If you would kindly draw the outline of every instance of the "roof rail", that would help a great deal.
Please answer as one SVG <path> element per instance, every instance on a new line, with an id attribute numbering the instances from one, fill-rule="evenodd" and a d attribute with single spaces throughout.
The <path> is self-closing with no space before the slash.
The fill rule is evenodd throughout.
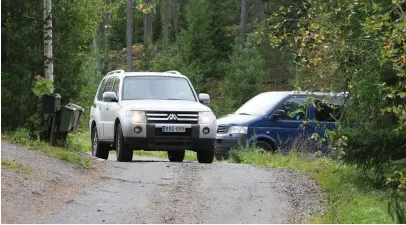
<path id="1" fill-rule="evenodd" d="M 109 72 L 105 75 L 117 74 L 115 73 L 121 73 L 119 74 L 126 72 L 123 70 L 114 70 Z"/>
<path id="2" fill-rule="evenodd" d="M 170 70 L 172 71 L 165 71 L 165 73 L 172 73 L 178 75 L 183 75 L 181 73 L 175 70 Z"/>

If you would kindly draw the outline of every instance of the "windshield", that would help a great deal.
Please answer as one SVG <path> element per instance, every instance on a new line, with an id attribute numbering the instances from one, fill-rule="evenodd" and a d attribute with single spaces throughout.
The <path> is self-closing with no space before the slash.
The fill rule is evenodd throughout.
<path id="1" fill-rule="evenodd" d="M 188 81 L 184 78 L 165 76 L 139 76 L 135 77 L 127 77 L 124 79 L 122 99 L 125 100 L 141 100 L 145 99 L 168 100 L 181 100 L 196 101 L 195 96 Z"/>
<path id="2" fill-rule="evenodd" d="M 267 93 L 263 93 L 258 95 L 251 99 L 239 108 L 235 113 L 236 114 L 249 115 L 265 115 L 269 110 L 277 105 L 283 98 L 287 96 L 287 93 L 269 92 Z"/>

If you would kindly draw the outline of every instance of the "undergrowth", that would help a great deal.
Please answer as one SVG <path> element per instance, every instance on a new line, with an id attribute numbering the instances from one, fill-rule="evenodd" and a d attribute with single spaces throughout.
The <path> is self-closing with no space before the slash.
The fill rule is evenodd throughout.
<path id="1" fill-rule="evenodd" d="M 393 193 L 391 189 L 383 188 L 377 188 L 374 184 L 372 174 L 361 171 L 354 166 L 345 164 L 341 164 L 337 161 L 326 157 L 319 157 L 308 154 L 303 154 L 292 151 L 285 155 L 274 153 L 269 153 L 260 151 L 254 148 L 242 148 L 231 152 L 229 162 L 271 167 L 278 168 L 294 169 L 306 172 L 318 183 L 327 196 L 327 201 L 326 212 L 322 215 L 316 215 L 310 223 L 344 223 L 348 224 L 353 223 L 363 224 L 372 223 L 395 223 L 398 221 L 388 212 L 388 203 Z M 401 205 L 406 206 L 406 202 L 401 202 Z"/>
<path id="2" fill-rule="evenodd" d="M 84 139 L 84 136 L 79 134 L 69 134 L 68 139 L 64 147 L 49 146 L 48 143 L 43 142 L 38 139 L 32 139 L 29 134 L 28 130 L 24 129 L 18 129 L 12 132 L 2 133 L 2 140 L 7 140 L 15 144 L 22 146 L 27 146 L 31 150 L 38 151 L 50 157 L 57 158 L 77 167 L 87 169 L 94 167 L 92 160 L 84 155 L 88 146 Z"/>

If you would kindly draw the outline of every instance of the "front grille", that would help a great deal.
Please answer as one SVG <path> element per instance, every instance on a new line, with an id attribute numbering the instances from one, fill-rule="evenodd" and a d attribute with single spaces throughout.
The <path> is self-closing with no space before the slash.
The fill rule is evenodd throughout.
<path id="1" fill-rule="evenodd" d="M 198 122 L 198 116 L 199 116 L 197 112 L 163 112 L 159 111 L 155 112 L 151 111 L 146 113 L 147 121 L 149 123 L 153 123 L 158 124 L 156 123 L 175 124 L 179 123 L 186 124 L 197 124 Z"/>
<path id="2" fill-rule="evenodd" d="M 217 131 L 217 133 L 227 133 L 229 128 L 228 126 L 218 126 Z"/>
<path id="3" fill-rule="evenodd" d="M 185 132 L 162 132 L 162 128 L 155 128 L 155 137 L 192 137 L 192 129 L 187 127 Z"/>

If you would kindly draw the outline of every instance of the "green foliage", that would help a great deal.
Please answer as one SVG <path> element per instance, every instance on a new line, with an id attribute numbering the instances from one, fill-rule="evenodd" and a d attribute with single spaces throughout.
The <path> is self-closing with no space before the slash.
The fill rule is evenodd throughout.
<path id="1" fill-rule="evenodd" d="M 284 22 L 278 23 L 273 27 L 270 34 L 271 42 L 275 48 L 281 48 L 288 43 L 295 43 L 297 49 L 294 53 L 301 70 L 307 71 L 307 75 L 302 78 L 299 83 L 300 87 L 323 89 L 332 88 L 336 91 L 349 91 L 350 96 L 345 105 L 343 115 L 340 119 L 339 128 L 333 136 L 342 141 L 341 137 L 346 137 L 347 141 L 343 149 L 345 153 L 345 159 L 349 162 L 357 163 L 367 167 L 382 166 L 392 160 L 406 157 L 405 118 L 406 112 L 404 107 L 406 103 L 405 94 L 406 83 L 403 58 L 406 38 L 404 32 L 400 32 L 406 25 L 406 20 L 400 3 L 391 3 L 387 1 L 378 1 L 374 3 L 366 1 L 336 1 L 332 2 L 320 1 L 304 2 L 301 7 L 305 13 L 300 13 L 293 29 Z M 287 12 L 288 8 L 279 8 L 279 13 Z"/>
<path id="2" fill-rule="evenodd" d="M 44 78 L 43 79 L 40 75 L 36 76 L 37 82 L 36 80 L 35 85 L 33 89 L 32 89 L 34 93 L 37 97 L 41 97 L 45 95 L 49 95 L 49 94 L 53 93 L 54 89 L 53 85 L 51 80 Z"/>
<path id="3" fill-rule="evenodd" d="M 233 51 L 230 61 L 229 69 L 221 86 L 222 99 L 230 99 L 225 110 L 235 109 L 243 104 L 262 90 L 263 67 L 264 61 L 260 53 L 258 46 L 248 41 L 243 45 L 236 44 Z"/>
<path id="4" fill-rule="evenodd" d="M 211 23 L 212 13 L 209 8 L 210 4 L 206 4 L 199 1 L 195 1 L 192 7 L 188 8 L 187 15 L 187 20 L 188 24 L 186 28 L 181 30 L 178 45 L 178 51 L 180 59 L 180 66 L 181 64 L 180 72 L 187 75 L 193 82 L 196 87 L 204 92 L 207 88 L 200 85 L 206 85 L 206 78 L 213 75 L 213 66 L 215 63 L 215 49 L 213 45 Z"/>
<path id="5" fill-rule="evenodd" d="M 43 37 L 40 33 L 43 29 L 43 10 L 42 5 L 33 0 L 25 1 L 7 1 L 2 4 L 2 10 L 6 13 L 2 14 L 2 59 L 2 103 L 8 107 L 2 107 L 2 128 L 7 129 L 13 129 L 24 124 L 26 119 L 38 111 L 39 99 L 33 94 L 32 89 L 35 85 L 33 77 L 38 74 L 43 74 Z M 87 1 L 77 0 L 62 0 L 53 4 L 53 22 L 54 78 L 55 91 L 61 94 L 64 102 L 70 101 L 80 97 L 81 90 L 88 85 L 85 78 L 90 75 L 82 73 L 82 65 L 91 57 L 90 52 L 91 41 L 95 35 L 103 11 L 103 0 L 91 0 Z M 44 80 L 39 82 L 34 90 L 37 94 L 48 92 L 52 87 Z"/>

